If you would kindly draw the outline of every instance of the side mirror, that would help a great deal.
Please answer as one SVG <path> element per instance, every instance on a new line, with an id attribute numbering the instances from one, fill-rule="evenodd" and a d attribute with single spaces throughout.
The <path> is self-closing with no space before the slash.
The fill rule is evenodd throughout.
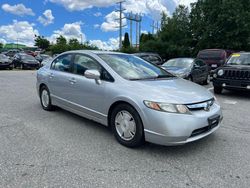
<path id="1" fill-rule="evenodd" d="M 99 71 L 97 70 L 86 70 L 84 74 L 85 77 L 89 79 L 94 79 L 95 80 L 97 84 L 101 84 L 100 76 L 101 76 Z"/>

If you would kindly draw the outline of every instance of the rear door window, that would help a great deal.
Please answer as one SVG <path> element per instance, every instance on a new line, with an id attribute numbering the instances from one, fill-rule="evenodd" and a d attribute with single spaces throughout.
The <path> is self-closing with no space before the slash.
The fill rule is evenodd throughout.
<path id="1" fill-rule="evenodd" d="M 66 55 L 62 55 L 55 59 L 52 64 L 51 67 L 51 69 L 63 72 L 70 72 L 71 70 L 71 66 L 72 54 L 64 54 Z"/>

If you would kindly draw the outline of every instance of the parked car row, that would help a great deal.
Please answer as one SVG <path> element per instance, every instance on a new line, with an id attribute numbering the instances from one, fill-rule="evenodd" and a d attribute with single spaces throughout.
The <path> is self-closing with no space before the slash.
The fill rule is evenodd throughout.
<path id="1" fill-rule="evenodd" d="M 43 65 L 44 65 L 46 61 L 43 63 L 42 63 L 44 60 L 51 59 L 51 56 L 44 54 L 39 54 L 35 56 L 31 54 L 26 51 L 14 50 L 9 50 L 9 51 L 1 53 L 0 56 L 0 68 L 3 69 L 11 69 L 15 68 L 24 69 L 37 69 Z"/>

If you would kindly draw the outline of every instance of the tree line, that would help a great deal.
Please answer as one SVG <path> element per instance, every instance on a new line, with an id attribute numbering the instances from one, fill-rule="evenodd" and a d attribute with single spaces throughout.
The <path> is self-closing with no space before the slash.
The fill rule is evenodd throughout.
<path id="1" fill-rule="evenodd" d="M 171 18 L 164 14 L 162 15 L 161 24 L 161 28 L 156 35 L 148 34 L 142 34 L 140 38 L 140 51 L 157 52 L 164 58 L 182 57 L 187 56 L 195 57 L 199 50 L 210 48 L 228 49 L 238 51 L 250 51 L 250 0 L 198 0 L 197 2 L 192 4 L 190 10 L 184 6 L 177 7 Z"/>

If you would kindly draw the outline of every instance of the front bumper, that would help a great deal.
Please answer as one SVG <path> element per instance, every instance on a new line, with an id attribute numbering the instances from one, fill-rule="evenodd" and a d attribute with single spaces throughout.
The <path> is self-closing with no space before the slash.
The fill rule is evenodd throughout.
<path id="1" fill-rule="evenodd" d="M 32 69 L 32 68 L 36 69 L 39 68 L 39 64 L 33 64 L 23 63 L 23 67 L 28 69 Z"/>
<path id="2" fill-rule="evenodd" d="M 11 63 L 0 63 L 0 69 L 2 69 L 11 68 L 13 64 Z"/>
<path id="3" fill-rule="evenodd" d="M 211 108 L 210 111 L 206 111 L 202 110 L 192 111 L 192 115 L 168 113 L 157 111 L 146 108 L 144 110 L 144 115 L 143 122 L 144 126 L 145 140 L 152 143 L 163 145 L 179 145 L 184 144 L 201 139 L 209 135 L 218 129 L 223 118 L 221 110 L 219 105 L 215 103 Z M 213 116 L 217 116 L 219 118 L 217 123 L 213 125 L 209 123 L 208 119 Z"/>
<path id="4" fill-rule="evenodd" d="M 250 90 L 250 80 L 233 80 L 217 78 L 215 78 L 214 77 L 213 82 L 214 87 L 221 87 L 227 89 L 245 90 Z"/>

